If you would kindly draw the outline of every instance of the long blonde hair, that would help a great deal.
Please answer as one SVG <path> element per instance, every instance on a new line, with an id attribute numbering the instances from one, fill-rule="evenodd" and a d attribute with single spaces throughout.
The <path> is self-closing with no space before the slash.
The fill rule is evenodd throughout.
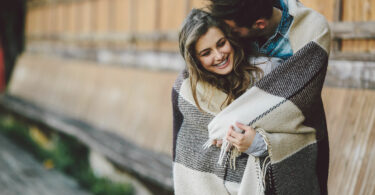
<path id="1" fill-rule="evenodd" d="M 247 57 L 240 45 L 237 41 L 231 34 L 229 26 L 219 20 L 215 19 L 208 13 L 202 10 L 197 9 L 193 9 L 186 18 L 179 33 L 179 44 L 180 52 L 186 62 L 187 68 L 189 75 L 193 98 L 198 108 L 202 111 L 197 98 L 197 84 L 203 81 L 217 88 L 227 94 L 227 97 L 220 107 L 222 107 L 230 104 L 235 99 L 244 93 L 250 86 L 254 85 L 255 81 L 262 76 L 262 70 L 257 67 L 252 65 L 248 62 Z M 196 56 L 195 45 L 199 38 L 205 34 L 210 27 L 215 27 L 221 30 L 231 45 L 234 51 L 234 56 L 233 69 L 228 75 L 219 75 L 206 70 L 200 63 Z"/>

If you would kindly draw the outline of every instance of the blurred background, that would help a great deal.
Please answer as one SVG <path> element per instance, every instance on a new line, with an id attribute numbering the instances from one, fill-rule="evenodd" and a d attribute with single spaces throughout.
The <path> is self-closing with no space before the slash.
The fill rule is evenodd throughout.
<path id="1" fill-rule="evenodd" d="M 58 169 L 61 159 L 71 158 L 71 169 L 64 165 L 61 171 L 68 175 L 76 169 L 77 163 L 86 159 L 90 177 L 105 178 L 124 186 L 128 194 L 172 194 L 172 124 L 171 89 L 178 72 L 184 68 L 184 62 L 178 52 L 178 31 L 183 20 L 192 8 L 202 8 L 208 3 L 204 0 L 18 0 L 0 1 L 0 89 L 4 92 L 0 99 L 2 132 L 13 140 L 9 145 L 19 145 L 21 150 L 31 148 L 29 154 L 39 150 L 59 153 L 58 157 L 42 156 L 39 162 L 45 170 Z M 332 46 L 327 76 L 323 92 L 323 98 L 327 119 L 331 150 L 329 189 L 330 194 L 375 194 L 375 117 L 375 0 L 300 0 L 303 4 L 323 14 L 330 23 L 332 34 Z M 87 187 L 89 182 L 73 174 L 73 180 L 78 180 L 79 185 L 64 185 L 61 189 L 72 188 L 95 194 L 124 194 L 124 191 L 104 191 L 115 187 L 103 187 L 102 183 L 107 181 L 97 181 L 100 187 Z M 58 145 L 76 145 L 84 148 L 81 153 L 67 151 L 77 151 L 75 147 L 61 150 Z M 23 144 L 26 138 L 37 144 L 35 148 Z M 9 155 L 16 154 L 3 145 L 2 150 Z M 5 182 L 2 186 L 11 192 L 16 190 Z M 0 161 L 7 161 L 3 154 Z M 58 190 L 51 189 L 56 195 Z M 30 192 L 34 190 L 30 184 Z M 15 135 L 14 131 L 22 132 Z"/>

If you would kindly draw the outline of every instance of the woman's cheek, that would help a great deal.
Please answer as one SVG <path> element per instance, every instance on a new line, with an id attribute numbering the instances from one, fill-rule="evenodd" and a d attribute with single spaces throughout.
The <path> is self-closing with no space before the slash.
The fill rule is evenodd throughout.
<path id="1" fill-rule="evenodd" d="M 202 59 L 202 63 L 204 67 L 208 67 L 212 65 L 213 65 L 212 59 L 208 57 L 204 57 L 206 58 Z"/>
<path id="2" fill-rule="evenodd" d="M 225 47 L 226 51 L 227 53 L 228 51 L 228 53 L 232 51 L 232 48 L 230 44 L 229 44 Z"/>

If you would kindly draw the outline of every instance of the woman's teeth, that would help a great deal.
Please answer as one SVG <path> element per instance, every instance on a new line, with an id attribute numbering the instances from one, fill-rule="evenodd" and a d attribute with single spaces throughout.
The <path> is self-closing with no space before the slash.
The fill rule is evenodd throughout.
<path id="1" fill-rule="evenodd" d="M 225 64 L 228 60 L 226 58 L 224 61 L 219 64 L 215 65 L 217 66 L 221 66 Z"/>

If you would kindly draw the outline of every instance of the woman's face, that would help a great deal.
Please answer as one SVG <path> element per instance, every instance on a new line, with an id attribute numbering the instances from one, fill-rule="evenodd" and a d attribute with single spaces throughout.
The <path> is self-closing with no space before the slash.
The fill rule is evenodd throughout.
<path id="1" fill-rule="evenodd" d="M 231 45 L 224 35 L 222 31 L 216 27 L 212 27 L 208 29 L 207 33 L 200 37 L 196 43 L 195 47 L 197 58 L 203 67 L 204 68 L 209 71 L 221 75 L 225 75 L 230 73 L 233 69 L 233 60 L 234 52 Z"/>

